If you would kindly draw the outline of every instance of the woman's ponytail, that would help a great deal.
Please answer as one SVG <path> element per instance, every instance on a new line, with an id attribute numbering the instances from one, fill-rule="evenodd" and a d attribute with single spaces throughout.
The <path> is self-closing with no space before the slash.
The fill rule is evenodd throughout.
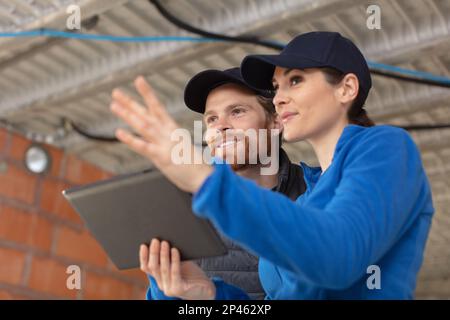
<path id="1" fill-rule="evenodd" d="M 364 107 L 358 106 L 357 105 L 356 111 L 351 110 L 355 107 L 355 102 L 351 107 L 348 113 L 349 122 L 352 124 L 359 125 L 365 127 L 370 127 L 375 125 L 375 124 L 369 117 Z"/>
<path id="2" fill-rule="evenodd" d="M 348 114 L 349 123 L 366 127 L 370 127 L 376 124 L 371 120 L 367 114 L 366 110 L 364 108 L 364 101 L 361 101 L 361 95 L 362 94 L 358 93 L 357 97 L 349 109 Z M 345 75 L 344 73 L 338 70 L 331 68 L 326 67 L 321 69 L 321 71 L 324 72 L 326 81 L 332 85 L 336 85 L 341 82 Z"/>

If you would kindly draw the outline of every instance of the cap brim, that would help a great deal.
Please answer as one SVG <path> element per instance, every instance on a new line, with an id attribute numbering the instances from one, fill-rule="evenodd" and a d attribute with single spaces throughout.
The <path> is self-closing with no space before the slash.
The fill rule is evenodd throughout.
<path id="1" fill-rule="evenodd" d="M 234 83 L 241 84 L 247 86 L 245 83 L 234 77 L 226 74 L 221 71 L 217 70 L 207 70 L 199 73 L 190 80 L 186 86 L 184 92 L 184 100 L 187 107 L 192 110 L 199 113 L 204 113 L 207 97 L 210 91 L 222 84 L 229 83 Z"/>
<path id="2" fill-rule="evenodd" d="M 286 68 L 301 69 L 319 67 L 323 67 L 327 66 L 322 63 L 311 59 L 296 55 L 282 54 L 284 55 L 250 55 L 244 58 L 241 64 L 241 72 L 244 79 L 248 83 L 258 89 L 267 90 L 273 89 L 272 82 L 274 71 L 276 66 Z"/>

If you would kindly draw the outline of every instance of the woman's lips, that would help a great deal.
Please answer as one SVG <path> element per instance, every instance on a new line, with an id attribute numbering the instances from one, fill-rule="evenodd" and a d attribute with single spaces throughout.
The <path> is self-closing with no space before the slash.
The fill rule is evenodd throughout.
<path id="1" fill-rule="evenodd" d="M 298 115 L 298 113 L 296 112 L 285 112 L 281 114 L 281 119 L 283 123 L 285 123 L 292 119 L 294 117 Z"/>

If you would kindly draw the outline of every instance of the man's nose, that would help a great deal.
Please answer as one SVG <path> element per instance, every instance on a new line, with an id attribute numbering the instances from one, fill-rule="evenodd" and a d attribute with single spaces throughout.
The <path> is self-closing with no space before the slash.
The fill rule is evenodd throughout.
<path id="1" fill-rule="evenodd" d="M 214 126 L 214 129 L 218 130 L 223 131 L 230 129 L 231 127 L 230 123 L 229 123 L 225 117 L 223 117 L 218 119 Z"/>

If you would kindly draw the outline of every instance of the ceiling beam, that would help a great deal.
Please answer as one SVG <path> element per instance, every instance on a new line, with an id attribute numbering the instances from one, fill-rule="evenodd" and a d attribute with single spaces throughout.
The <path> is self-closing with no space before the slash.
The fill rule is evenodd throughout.
<path id="1" fill-rule="evenodd" d="M 20 26 L 19 31 L 26 31 L 44 28 L 52 28 L 60 30 L 64 30 L 66 27 L 66 23 L 68 16 L 66 12 L 68 6 L 61 6 L 60 8 L 45 16 L 40 17 Z M 48 39 L 41 37 L 17 37 L 15 38 L 0 38 L 0 61 L 9 56 L 15 55 L 19 52 L 26 51 L 29 47 L 46 41 Z M 81 7 L 82 20 L 88 18 L 88 16 L 84 17 L 84 13 L 88 13 L 90 17 L 101 14 L 115 7 L 123 5 L 131 0 L 110 0 L 106 1 L 98 0 L 81 0 L 74 2 Z"/>
<path id="2" fill-rule="evenodd" d="M 15 111 L 23 107 L 30 107 L 46 105 L 58 105 L 72 101 L 93 92 L 98 92 L 103 88 L 109 89 L 118 84 L 130 81 L 143 70 L 153 73 L 163 66 L 174 65 L 173 56 L 177 57 L 176 62 L 181 63 L 186 59 L 192 59 L 205 51 L 220 52 L 225 47 L 219 43 L 200 45 L 196 43 L 144 43 L 140 46 L 130 47 L 125 53 L 113 54 L 102 61 L 90 61 L 82 68 L 71 73 L 70 77 L 61 74 L 56 81 L 41 84 L 33 90 L 24 90 L 28 94 L 11 93 L 0 102 L 0 109 L 4 112 L 11 110 Z M 258 27 L 269 23 L 277 23 L 293 14 L 303 21 L 307 21 L 317 9 L 324 15 L 333 13 L 340 7 L 345 9 L 351 4 L 356 5 L 354 1 L 341 0 L 325 1 L 316 1 L 310 0 L 309 5 L 295 1 L 283 2 L 285 1 L 258 0 L 258 10 L 254 11 L 244 10 L 238 7 L 234 13 L 236 17 L 233 21 L 221 19 L 220 23 L 210 24 L 215 32 L 226 32 L 230 34 L 243 34 L 247 33 L 258 34 Z"/>

